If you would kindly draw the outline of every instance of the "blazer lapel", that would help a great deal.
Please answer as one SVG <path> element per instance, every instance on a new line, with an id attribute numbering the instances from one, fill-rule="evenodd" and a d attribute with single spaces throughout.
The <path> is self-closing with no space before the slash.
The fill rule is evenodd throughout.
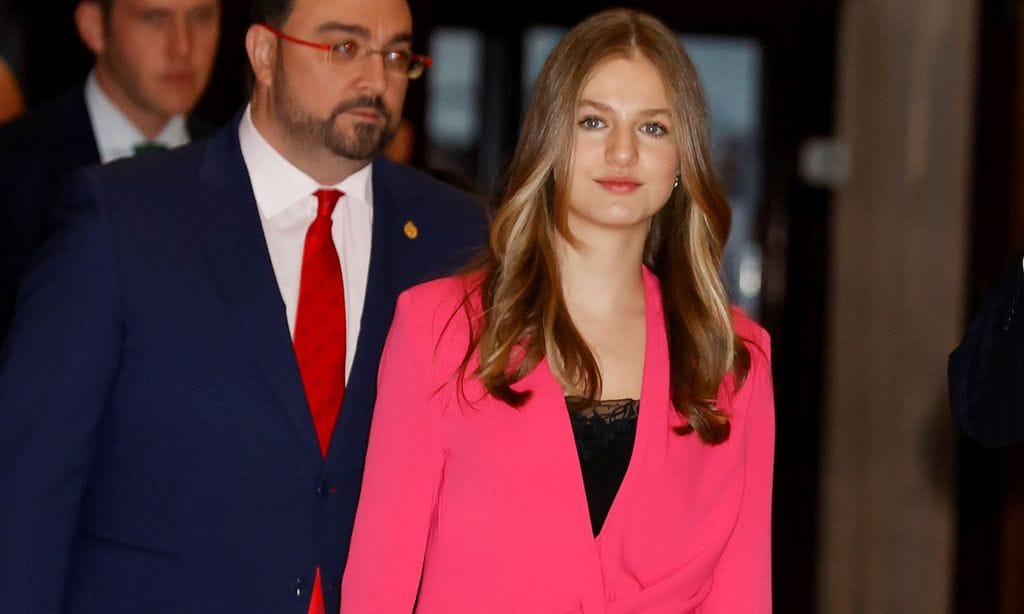
<path id="1" fill-rule="evenodd" d="M 675 436 L 670 428 L 669 359 L 667 338 L 659 279 L 644 266 L 643 271 L 645 290 L 645 350 L 638 421 L 632 454 L 625 475 L 604 523 L 599 540 L 622 530 L 618 520 L 622 508 L 628 505 L 633 493 L 644 478 L 656 472 L 660 463 L 664 458 L 670 436 Z"/>
<path id="2" fill-rule="evenodd" d="M 346 390 L 345 399 L 334 430 L 328 452 L 328 463 L 342 460 L 344 467 L 361 469 L 367 443 L 369 426 L 376 395 L 377 373 L 381 354 L 392 319 L 397 295 L 402 288 L 396 287 L 391 269 L 403 260 L 396 239 L 402 237 L 401 228 L 395 225 L 395 221 L 406 208 L 406 199 L 415 198 L 415 194 L 396 183 L 385 162 L 377 158 L 372 169 L 373 211 L 371 250 L 366 292 L 357 347 Z"/>
<path id="3" fill-rule="evenodd" d="M 531 466 L 530 470 L 542 475 L 548 474 L 550 478 L 537 484 L 537 488 L 548 489 L 546 496 L 563 501 L 565 506 L 560 515 L 548 520 L 563 528 L 573 545 L 573 557 L 580 571 L 576 577 L 581 584 L 577 589 L 580 594 L 597 596 L 605 594 L 601 557 L 597 542 L 594 538 L 589 509 L 577 448 L 563 389 L 555 377 L 546 357 L 514 388 L 531 391 L 532 395 L 525 407 L 515 411 L 537 412 L 536 418 L 529 425 L 541 432 L 536 437 L 545 444 L 539 466 Z M 485 410 L 507 411 L 507 406 L 495 401 L 496 407 Z M 603 607 L 592 610 L 589 606 L 584 610 L 580 611 L 599 613 L 604 611 Z M 567 491 L 564 485 L 572 485 Z"/>
<path id="4" fill-rule="evenodd" d="M 63 138 L 67 146 L 55 155 L 65 155 L 68 172 L 72 169 L 101 163 L 101 159 L 95 135 L 85 99 L 85 89 L 83 84 L 74 91 L 68 100 L 67 113 L 68 119 L 61 127 L 64 133 Z"/>
<path id="5" fill-rule="evenodd" d="M 392 320 L 395 302 L 400 289 L 393 280 L 392 269 L 402 258 L 398 251 L 401 247 L 394 239 L 400 235 L 400 228 L 395 226 L 394 217 L 406 208 L 405 201 L 413 196 L 389 184 L 392 180 L 381 163 L 375 163 L 372 176 L 374 199 L 374 206 L 370 261 L 365 301 L 360 326 L 360 335 L 353 366 L 370 367 L 375 374 L 383 345 Z"/>
<path id="6" fill-rule="evenodd" d="M 311 459 L 318 463 L 322 460 L 289 333 L 284 305 L 272 268 L 255 200 L 241 153 L 237 135 L 238 121 L 237 117 L 209 141 L 199 174 L 199 188 L 188 204 L 195 223 L 196 233 L 207 254 L 210 267 L 246 343 L 283 408 L 309 451 Z"/>
<path id="7" fill-rule="evenodd" d="M 618 518 L 623 507 L 627 506 L 642 477 L 656 471 L 671 436 L 669 409 L 671 403 L 669 395 L 668 351 L 659 280 L 645 266 L 643 272 L 645 291 L 645 329 L 646 339 L 638 421 L 632 454 L 625 474 L 608 513 L 597 541 L 607 541 L 609 535 L 621 531 Z M 578 487 L 573 495 L 575 523 L 588 529 L 588 536 L 592 536 L 585 490 L 580 470 L 578 453 L 568 417 L 563 412 L 559 417 L 556 428 L 564 433 L 562 439 L 567 443 L 552 462 L 553 467 L 563 466 L 572 468 Z M 523 388 L 535 391 L 532 401 L 549 406 L 564 405 L 560 389 L 545 359 L 523 382 Z"/>

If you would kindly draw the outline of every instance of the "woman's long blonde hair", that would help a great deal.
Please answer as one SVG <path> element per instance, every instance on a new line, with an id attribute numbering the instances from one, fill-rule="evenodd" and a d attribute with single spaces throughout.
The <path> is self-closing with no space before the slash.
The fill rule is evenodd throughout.
<path id="1" fill-rule="evenodd" d="M 720 277 L 722 254 L 730 226 L 730 210 L 715 177 L 709 151 L 705 104 L 698 75 L 678 40 L 659 20 L 637 10 L 615 9 L 597 13 L 573 28 L 554 49 L 539 75 L 511 165 L 498 196 L 498 209 L 491 227 L 489 247 L 478 264 L 482 317 L 472 319 L 476 324 L 458 377 L 464 381 L 471 356 L 477 351 L 479 362 L 473 373 L 492 396 L 518 407 L 528 399 L 531 391 L 513 388 L 546 356 L 558 380 L 575 384 L 590 400 L 600 397 L 601 376 L 594 357 L 566 309 L 555 250 L 557 234 L 572 240 L 568 227 L 566 199 L 571 167 L 577 102 L 585 81 L 598 65 L 609 58 L 642 56 L 661 74 L 670 100 L 681 168 L 681 183 L 654 219 L 646 242 L 644 261 L 660 281 L 670 357 L 671 403 L 688 421 L 683 433 L 695 431 L 704 443 L 722 443 L 729 435 L 729 417 L 715 406 L 722 378 L 732 370 L 740 384 L 749 369 L 749 353 L 733 331 L 729 300 Z"/>

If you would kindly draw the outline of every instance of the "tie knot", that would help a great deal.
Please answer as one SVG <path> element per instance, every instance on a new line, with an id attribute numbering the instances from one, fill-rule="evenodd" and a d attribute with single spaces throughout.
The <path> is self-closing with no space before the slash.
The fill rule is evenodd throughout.
<path id="1" fill-rule="evenodd" d="M 332 213 L 339 199 L 343 196 L 343 192 L 335 189 L 322 189 L 315 192 L 318 202 L 317 217 L 329 217 Z"/>
<path id="2" fill-rule="evenodd" d="M 166 151 L 170 148 L 160 143 L 154 142 L 146 142 L 135 145 L 133 148 L 134 155 L 138 156 L 142 156 L 164 151 Z"/>

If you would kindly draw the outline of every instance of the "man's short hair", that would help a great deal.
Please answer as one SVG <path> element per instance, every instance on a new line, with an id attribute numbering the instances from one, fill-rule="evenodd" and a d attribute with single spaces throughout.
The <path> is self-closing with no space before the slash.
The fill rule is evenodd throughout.
<path id="1" fill-rule="evenodd" d="M 253 3 L 252 19 L 253 23 L 266 23 L 274 27 L 279 28 L 282 26 L 289 16 L 294 4 L 294 0 L 254 0 Z M 113 0 L 105 0 L 109 2 Z"/>

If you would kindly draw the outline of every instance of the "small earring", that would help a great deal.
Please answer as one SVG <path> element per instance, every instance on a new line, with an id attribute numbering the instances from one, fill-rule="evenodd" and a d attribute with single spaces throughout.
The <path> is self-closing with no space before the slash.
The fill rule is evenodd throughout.
<path id="1" fill-rule="evenodd" d="M 675 177 L 674 186 L 673 184 L 673 189 L 678 188 L 681 179 L 680 175 L 677 174 Z"/>

